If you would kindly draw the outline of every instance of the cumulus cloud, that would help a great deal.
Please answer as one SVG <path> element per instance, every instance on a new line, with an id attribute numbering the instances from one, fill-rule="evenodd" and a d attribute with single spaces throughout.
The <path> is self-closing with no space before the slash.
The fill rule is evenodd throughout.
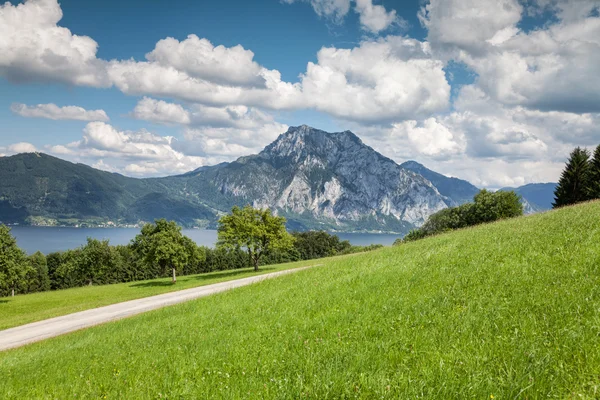
<path id="1" fill-rule="evenodd" d="M 187 155 L 174 149 L 176 139 L 169 136 L 160 136 L 145 130 L 135 131 L 123 131 L 103 122 L 89 122 L 84 129 L 82 138 L 78 141 L 63 145 L 46 147 L 46 151 L 76 161 L 85 160 L 89 163 L 92 159 L 92 165 L 101 169 L 113 172 L 118 172 L 136 176 L 162 176 L 187 172 L 217 160 L 209 157 L 199 157 Z"/>
<path id="2" fill-rule="evenodd" d="M 355 3 L 354 10 L 359 16 L 359 20 L 363 29 L 376 34 L 387 29 L 395 23 L 403 23 L 403 20 L 397 16 L 395 10 L 387 11 L 384 6 L 378 5 L 374 5 L 372 0 L 304 0 L 309 2 L 317 14 L 321 17 L 325 17 L 330 19 L 336 23 L 341 23 L 351 8 L 351 3 Z M 282 2 L 290 4 L 299 0 L 282 0 Z"/>
<path id="3" fill-rule="evenodd" d="M 104 62 L 96 58 L 97 44 L 94 40 L 86 36 L 73 35 L 68 29 L 56 25 L 62 17 L 62 11 L 56 0 L 27 0 L 26 2 L 13 6 L 9 1 L 0 6 L 0 74 L 13 81 L 51 81 L 99 87 L 110 86 L 104 67 Z"/>
<path id="4" fill-rule="evenodd" d="M 467 51 L 471 53 L 480 54 L 490 45 L 489 41 L 493 41 L 496 36 L 511 31 L 520 20 L 523 9 L 517 0 L 431 0 L 423 6 L 419 14 L 420 21 L 428 29 L 428 41 L 438 50 L 448 50 Z"/>
<path id="5" fill-rule="evenodd" d="M 416 160 L 437 171 L 468 180 L 481 187 L 498 188 L 505 186 L 519 186 L 527 183 L 556 181 L 572 148 L 576 146 L 596 147 L 599 139 L 600 114 L 559 112 L 532 110 L 525 107 L 515 107 L 503 105 L 475 86 L 469 84 L 460 91 L 454 104 L 453 112 L 417 121 L 406 121 L 389 126 L 353 127 L 365 142 L 381 153 L 397 161 Z"/>
<path id="6" fill-rule="evenodd" d="M 7 149 L 9 153 L 29 153 L 36 152 L 37 150 L 35 146 L 33 144 L 25 142 L 21 142 L 10 145 L 9 145 Z"/>
<path id="7" fill-rule="evenodd" d="M 365 41 L 358 47 L 351 49 L 322 48 L 317 55 L 318 63 L 308 63 L 307 71 L 301 78 L 303 92 L 309 104 L 316 109 L 344 119 L 366 122 L 380 122 L 384 120 L 400 120 L 413 118 L 445 110 L 449 106 L 450 88 L 445 76 L 444 64 L 431 56 L 428 44 L 413 39 L 391 36 L 377 41 Z"/>
<path id="8" fill-rule="evenodd" d="M 255 108 L 243 106 L 211 107 L 198 104 L 193 104 L 186 108 L 181 105 L 151 98 L 145 97 L 139 101 L 131 114 L 134 118 L 161 124 L 176 124 L 188 126 L 219 127 L 230 127 L 246 129 L 253 129 L 260 128 L 266 125 L 272 124 L 274 120 L 272 116 Z"/>
<path id="9" fill-rule="evenodd" d="M 81 107 L 75 106 L 68 106 L 60 107 L 53 103 L 45 104 L 39 104 L 34 106 L 30 106 L 19 103 L 13 103 L 10 110 L 14 113 L 24 117 L 37 118 L 43 118 L 55 120 L 69 120 L 92 121 L 108 121 L 109 118 L 104 110 L 87 110 Z"/>
<path id="10" fill-rule="evenodd" d="M 600 112 L 600 75 L 597 70 L 600 63 L 600 18 L 591 16 L 591 12 L 598 9 L 599 1 L 541 0 L 534 1 L 533 5 L 554 11 L 559 19 L 556 23 L 527 32 L 520 29 L 518 24 L 524 14 L 523 6 L 516 0 L 431 0 L 422 8 L 420 15 L 421 20 L 428 30 L 428 39 L 436 55 L 442 58 L 459 60 L 464 63 L 477 74 L 476 84 L 488 94 L 501 103 L 513 106 L 524 106 L 535 110 L 573 112 L 577 113 Z"/>
<path id="11" fill-rule="evenodd" d="M 225 85 L 254 86 L 264 86 L 265 82 L 261 74 L 262 67 L 253 60 L 254 53 L 239 45 L 229 48 L 220 45 L 215 47 L 209 40 L 193 35 L 189 35 L 186 40 L 180 42 L 173 38 L 167 38 L 159 41 L 156 45 L 154 50 L 146 55 L 147 60 L 155 62 L 164 67 L 173 67 L 193 77 Z"/>
<path id="12" fill-rule="evenodd" d="M 179 140 L 170 136 L 161 136 L 146 130 L 125 131 L 103 122 L 95 121 L 87 124 L 83 131 L 81 139 L 70 143 L 45 147 L 44 151 L 73 161 L 87 163 L 98 169 L 137 177 L 162 176 L 185 173 L 205 165 L 212 165 L 225 161 L 230 161 L 240 156 L 258 152 L 280 134 L 287 130 L 287 126 L 274 121 L 253 129 L 247 129 L 232 127 L 202 127 L 186 129 L 183 140 Z M 9 153 L 36 151 L 35 147 L 27 143 L 18 143 L 7 148 Z"/>
<path id="13" fill-rule="evenodd" d="M 253 128 L 223 127 L 204 127 L 186 130 L 184 136 L 185 140 L 177 143 L 175 148 L 181 148 L 190 154 L 194 154 L 202 156 L 211 155 L 216 157 L 220 157 L 224 160 L 231 160 L 240 156 L 258 153 L 261 150 L 289 128 L 287 125 L 272 121 Z"/>
<path id="14" fill-rule="evenodd" d="M 139 101 L 131 114 L 131 116 L 137 119 L 150 121 L 150 122 L 166 124 L 189 124 L 191 120 L 190 113 L 180 105 L 150 98 L 145 97 Z"/>
<path id="15" fill-rule="evenodd" d="M 391 131 L 391 136 L 397 137 L 398 136 L 408 139 L 415 152 L 428 157 L 441 159 L 464 152 L 465 143 L 463 138 L 453 132 L 446 126 L 438 121 L 434 118 L 429 118 L 420 123 L 414 120 L 407 121 L 393 125 Z"/>

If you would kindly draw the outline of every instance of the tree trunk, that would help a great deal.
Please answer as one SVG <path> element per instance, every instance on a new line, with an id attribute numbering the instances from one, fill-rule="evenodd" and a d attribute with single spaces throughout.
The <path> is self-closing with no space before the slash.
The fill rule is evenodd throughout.
<path id="1" fill-rule="evenodd" d="M 16 296 L 15 295 L 15 290 L 16 289 L 12 288 L 12 297 Z"/>
<path id="2" fill-rule="evenodd" d="M 255 257 L 253 260 L 254 267 L 254 271 L 257 272 L 259 269 L 259 262 L 258 257 Z"/>
<path id="3" fill-rule="evenodd" d="M 172 268 L 172 283 L 176 283 L 176 269 L 174 268 Z"/>

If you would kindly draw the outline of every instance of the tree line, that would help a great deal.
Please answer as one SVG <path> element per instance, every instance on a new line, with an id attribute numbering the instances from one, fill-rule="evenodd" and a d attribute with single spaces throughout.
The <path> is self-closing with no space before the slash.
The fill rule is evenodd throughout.
<path id="1" fill-rule="evenodd" d="M 161 219 L 143 226 L 139 234 L 127 245 L 110 245 L 109 241 L 90 238 L 79 248 L 44 255 L 40 251 L 28 256 L 17 244 L 8 227 L 0 224 L 0 297 L 21 294 L 93 285 L 100 285 L 170 277 L 175 283 L 177 275 L 187 275 L 217 271 L 252 267 L 256 270 L 263 265 L 306 260 L 375 249 L 382 246 L 353 246 L 347 241 L 340 240 L 338 236 L 322 231 L 313 231 L 288 233 L 285 229 L 285 218 L 273 216 L 270 210 L 256 210 L 249 206 L 242 208 L 234 207 L 231 214 L 220 218 L 217 248 L 200 246 L 182 234 L 181 227 L 174 222 Z"/>
<path id="2" fill-rule="evenodd" d="M 553 203 L 553 208 L 557 208 L 582 202 L 596 199 L 600 199 L 600 145 L 596 147 L 593 157 L 588 149 L 577 147 L 572 151 L 559 180 L 558 184 L 555 190 L 555 199 Z"/>
<path id="3" fill-rule="evenodd" d="M 523 215 L 523 206 L 521 202 L 521 197 L 513 191 L 501 191 L 493 192 L 483 189 L 474 196 L 473 202 L 463 204 L 457 207 L 446 208 L 430 216 L 423 226 L 418 229 L 413 230 L 403 238 L 396 240 L 395 245 L 403 243 L 418 240 L 430 236 L 450 231 L 480 224 Z"/>

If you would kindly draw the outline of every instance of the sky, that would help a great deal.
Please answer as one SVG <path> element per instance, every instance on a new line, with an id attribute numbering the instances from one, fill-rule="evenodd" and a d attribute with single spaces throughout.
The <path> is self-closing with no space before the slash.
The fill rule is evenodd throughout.
<path id="1" fill-rule="evenodd" d="M 171 0 L 118 1 L 114 0 L 25 0 L 0 3 L 0 156 L 36 151 L 134 177 L 173 175 L 258 152 L 292 126 L 304 124 L 328 131 L 353 131 L 368 145 L 399 163 L 413 159 L 440 173 L 465 179 L 478 186 L 491 189 L 557 180 L 570 151 L 577 146 L 592 148 L 600 143 L 600 0 Z"/>

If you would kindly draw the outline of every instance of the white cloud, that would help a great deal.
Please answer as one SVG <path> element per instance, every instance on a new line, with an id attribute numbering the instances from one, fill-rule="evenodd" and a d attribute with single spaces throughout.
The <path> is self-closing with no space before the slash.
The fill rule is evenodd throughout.
<path id="1" fill-rule="evenodd" d="M 446 80 L 443 63 L 431 56 L 427 43 L 400 37 L 392 36 L 374 41 L 367 41 L 352 49 L 322 48 L 318 54 L 318 63 L 308 63 L 307 72 L 302 77 L 302 87 L 307 103 L 318 110 L 326 112 L 339 118 L 362 122 L 400 121 L 404 119 L 412 119 L 445 110 L 449 106 L 450 86 Z"/>
<path id="2" fill-rule="evenodd" d="M 428 30 L 428 39 L 434 47 L 444 50 L 448 49 L 452 50 L 467 51 L 471 53 L 479 53 L 485 50 L 490 45 L 488 41 L 492 40 L 497 34 L 513 28 L 521 19 L 522 7 L 517 0 L 431 0 L 420 10 L 419 17 L 422 23 Z"/>
<path id="3" fill-rule="evenodd" d="M 191 120 L 189 111 L 185 110 L 181 105 L 167 102 L 146 97 L 145 97 L 139 101 L 131 114 L 131 116 L 137 119 L 150 121 L 151 122 L 167 124 L 189 124 Z"/>
<path id="4" fill-rule="evenodd" d="M 130 60 L 128 61 L 111 61 L 108 67 L 108 74 L 115 86 L 125 94 L 134 95 L 149 95 L 159 97 L 165 97 L 214 106 L 238 105 L 257 106 L 273 109 L 290 109 L 302 107 L 300 85 L 281 81 L 281 74 L 275 70 L 260 69 L 260 78 L 264 80 L 264 87 L 246 87 L 225 85 L 189 76 L 188 74 L 171 66 L 164 66 L 154 62 L 138 62 Z"/>
<path id="5" fill-rule="evenodd" d="M 45 104 L 40 104 L 33 106 L 29 106 L 19 103 L 13 103 L 10 110 L 14 113 L 24 117 L 41 118 L 45 118 L 55 120 L 69 120 L 92 121 L 108 121 L 109 118 L 104 110 L 85 110 L 84 108 L 76 106 L 68 106 L 60 107 L 53 103 Z"/>
<path id="6" fill-rule="evenodd" d="M 182 105 L 144 97 L 137 104 L 131 115 L 135 118 L 161 124 L 175 124 L 195 126 L 228 127 L 244 128 L 247 129 L 258 128 L 262 126 L 273 122 L 273 117 L 257 109 L 244 106 L 210 107 L 197 104 L 193 104 L 188 108 L 184 108 Z"/>
<path id="7" fill-rule="evenodd" d="M 321 17 L 326 17 L 332 19 L 335 23 L 340 23 L 348 13 L 350 9 L 350 0 L 302 0 L 310 3 L 316 13 Z M 299 0 L 282 0 L 283 3 L 291 4 Z"/>
<path id="8" fill-rule="evenodd" d="M 27 2 L 13 6 L 9 1 L 0 6 L 0 74 L 13 81 L 55 81 L 79 85 L 105 87 L 110 85 L 104 70 L 104 62 L 96 58 L 97 44 L 94 40 L 86 36 L 73 35 L 68 29 L 56 25 L 62 17 L 62 11 L 56 0 L 27 0 Z"/>
<path id="9" fill-rule="evenodd" d="M 173 67 L 193 77 L 224 85 L 243 86 L 264 86 L 265 82 L 261 74 L 262 67 L 253 60 L 254 52 L 245 49 L 240 45 L 229 48 L 220 45 L 215 47 L 209 40 L 190 34 L 186 39 L 180 42 L 173 38 L 167 38 L 159 41 L 156 45 L 154 50 L 146 55 L 147 60 L 155 62 L 164 67 Z"/>
<path id="10" fill-rule="evenodd" d="M 161 40 L 147 56 L 147 61 L 123 60 L 104 61 L 96 59 L 96 43 L 85 37 L 80 38 L 88 47 L 78 44 L 68 29 L 56 26 L 63 13 L 55 0 L 29 0 L 20 6 L 4 5 L 2 18 L 8 22 L 7 37 L 12 38 L 19 34 L 20 20 L 26 19 L 29 32 L 38 39 L 42 33 L 51 38 L 64 36 L 65 40 L 58 44 L 51 40 L 39 46 L 43 55 L 71 51 L 85 55 L 85 63 L 75 56 L 63 58 L 60 64 L 51 64 L 46 75 L 23 70 L 30 77 L 52 79 L 63 75 L 67 82 L 84 85 L 106 86 L 113 85 L 126 94 L 138 96 L 153 96 L 200 104 L 206 107 L 221 108 L 239 106 L 277 110 L 291 110 L 313 108 L 346 119 L 370 122 L 379 118 L 400 120 L 438 111 L 447 107 L 450 89 L 445 77 L 442 63 L 431 56 L 427 43 L 399 37 L 390 37 L 373 42 L 365 41 L 359 47 L 349 50 L 324 47 L 318 54 L 318 63 L 309 63 L 306 72 L 298 83 L 283 82 L 279 71 L 266 69 L 253 60 L 254 53 L 239 46 L 229 47 L 215 46 L 205 39 L 192 35 L 181 42 L 171 38 Z M 369 0 L 358 0 L 356 6 L 372 29 L 381 29 L 395 18 L 395 14 L 375 5 Z M 164 122 L 185 123 L 187 116 L 179 107 L 164 110 L 165 104 L 156 103 Z M 24 54 L 36 54 L 30 47 L 37 41 L 30 39 L 24 43 L 0 40 L 0 58 L 3 50 L 10 54 L 13 47 L 22 49 Z M 323 5 L 323 10 L 336 9 L 333 2 L 330 6 Z M 151 119 L 150 115 L 143 115 L 139 109 L 139 118 Z M 35 60 L 27 60 L 27 65 L 36 65 Z"/>
<path id="11" fill-rule="evenodd" d="M 35 146 L 33 144 L 25 142 L 20 142 L 8 146 L 7 151 L 14 154 L 17 153 L 29 153 L 36 152 L 37 150 Z"/>
<path id="12" fill-rule="evenodd" d="M 87 163 L 98 169 L 133 176 L 162 176 L 185 173 L 205 165 L 213 165 L 220 162 L 233 160 L 239 156 L 257 152 L 279 135 L 287 130 L 287 126 L 273 121 L 251 130 L 232 127 L 186 129 L 184 139 L 180 141 L 170 136 L 160 136 L 145 130 L 135 131 L 123 131 L 103 122 L 89 122 L 84 129 L 81 140 L 63 145 L 46 146 L 45 151 L 73 161 Z M 35 147 L 24 142 L 9 147 L 8 152 L 35 151 Z"/>
<path id="13" fill-rule="evenodd" d="M 82 139 L 66 145 L 52 146 L 47 146 L 46 150 L 52 154 L 57 154 L 75 161 L 84 161 L 90 164 L 90 160 L 95 160 L 92 165 L 104 170 L 138 176 L 160 176 L 184 173 L 218 160 L 210 157 L 199 157 L 187 155 L 173 148 L 177 140 L 170 136 L 163 137 L 144 130 L 136 131 L 123 131 L 103 122 L 90 122 L 84 129 Z"/>
<path id="14" fill-rule="evenodd" d="M 334 23 L 341 23 L 351 8 L 351 3 L 355 3 L 354 11 L 359 15 L 359 20 L 363 29 L 376 34 L 387 29 L 395 23 L 404 23 L 396 14 L 396 10 L 387 11 L 383 5 L 374 5 L 372 0 L 304 0 L 310 3 L 317 15 L 331 19 Z M 281 0 L 285 3 L 291 4 L 299 0 Z"/>
<path id="15" fill-rule="evenodd" d="M 600 18 L 590 16 L 590 12 L 600 5 L 599 1 L 537 0 L 537 6 L 555 11 L 560 21 L 525 33 L 517 26 L 523 15 L 524 9 L 517 0 L 431 0 L 423 9 L 420 15 L 422 22 L 428 29 L 428 38 L 436 55 L 445 59 L 453 59 L 463 62 L 478 75 L 476 84 L 496 100 L 506 105 L 527 107 L 533 109 L 583 113 L 600 111 L 600 75 L 597 70 L 600 63 Z"/>
<path id="16" fill-rule="evenodd" d="M 395 10 L 387 12 L 383 6 L 379 5 L 374 5 L 372 0 L 355 0 L 356 2 L 355 10 L 359 15 L 360 22 L 364 29 L 374 33 L 378 33 L 385 30 L 395 22 L 399 21 Z"/>
<path id="17" fill-rule="evenodd" d="M 185 140 L 177 143 L 176 148 L 183 147 L 188 154 L 207 155 L 218 157 L 228 161 L 243 155 L 255 154 L 259 152 L 289 128 L 287 125 L 272 121 L 253 128 L 233 127 L 204 127 L 193 129 L 186 129 L 184 136 Z"/>
<path id="18" fill-rule="evenodd" d="M 416 120 L 407 121 L 393 125 L 391 135 L 394 136 L 406 137 L 414 149 L 415 153 L 427 156 L 433 158 L 446 158 L 452 155 L 463 153 L 465 144 L 463 138 L 453 132 L 434 118 L 428 118 L 420 124 Z"/>

